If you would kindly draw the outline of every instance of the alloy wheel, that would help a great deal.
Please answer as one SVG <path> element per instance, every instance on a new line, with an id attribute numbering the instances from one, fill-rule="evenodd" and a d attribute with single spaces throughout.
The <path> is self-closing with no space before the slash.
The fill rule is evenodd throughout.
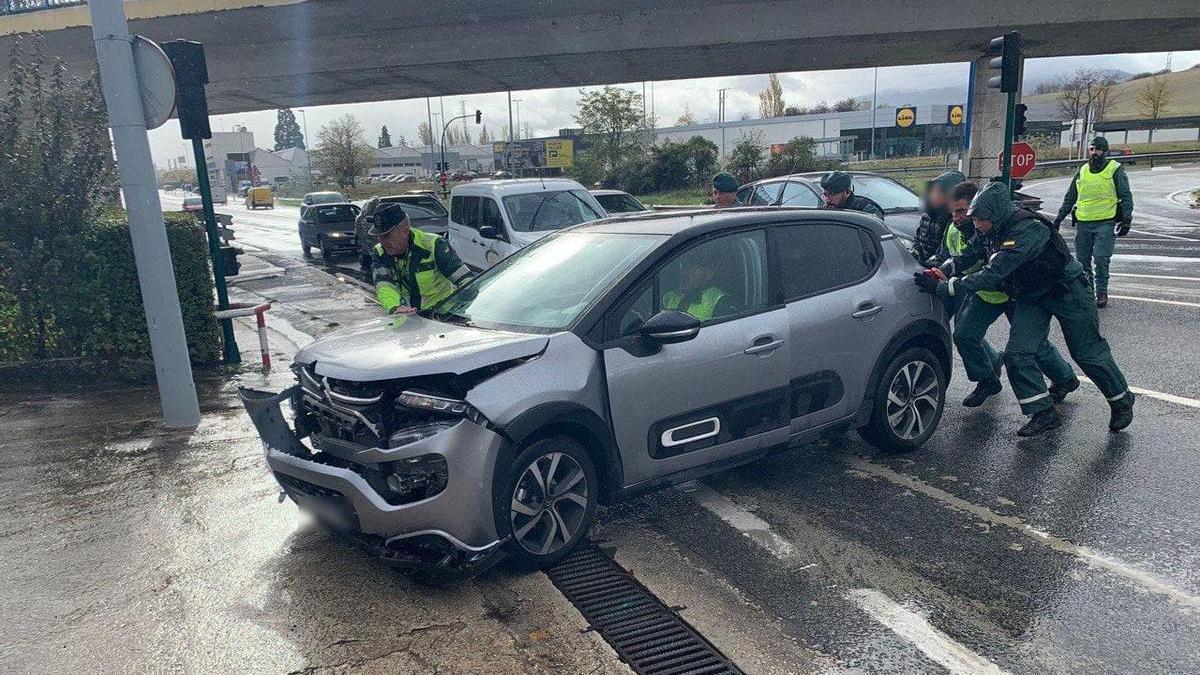
<path id="1" fill-rule="evenodd" d="M 588 481 L 583 469 L 575 459 L 563 452 L 548 452 L 538 457 L 523 470 L 514 487 L 510 503 L 510 521 L 514 538 L 527 551 L 536 555 L 550 555 L 573 541 L 584 520 L 588 504 Z"/>
<path id="2" fill-rule="evenodd" d="M 933 368 L 923 361 L 911 361 L 900 368 L 889 385 L 886 408 L 888 424 L 896 436 L 903 440 L 911 440 L 921 436 L 931 424 L 940 404 L 940 392 L 937 374 Z"/>

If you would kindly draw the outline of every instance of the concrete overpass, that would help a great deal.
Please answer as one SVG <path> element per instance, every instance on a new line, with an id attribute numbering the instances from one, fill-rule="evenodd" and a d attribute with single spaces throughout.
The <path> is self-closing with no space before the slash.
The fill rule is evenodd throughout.
<path id="1" fill-rule="evenodd" d="M 208 88 L 210 109 L 214 114 L 282 107 L 679 78 L 974 60 L 989 39 L 1011 29 L 1021 29 L 1028 56 L 1044 56 L 1195 49 L 1200 31 L 1200 1 L 1160 0 L 1144 3 L 1046 0 L 925 0 L 920 3 L 862 0 L 851 3 L 810 0 L 719 2 L 715 0 L 493 0 L 489 2 L 388 0 L 129 0 L 126 5 L 131 31 L 159 41 L 184 38 L 205 42 L 212 82 Z M 0 17 L 0 55 L 21 32 L 44 31 L 51 52 L 77 67 L 90 70 L 94 51 L 86 6 L 71 6 Z"/>

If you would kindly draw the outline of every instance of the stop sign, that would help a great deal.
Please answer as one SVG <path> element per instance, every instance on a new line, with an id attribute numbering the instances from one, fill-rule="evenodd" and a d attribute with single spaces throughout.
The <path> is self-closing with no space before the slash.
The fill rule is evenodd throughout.
<path id="1" fill-rule="evenodd" d="M 1014 142 L 1012 145 L 1011 166 L 1010 171 L 1011 177 L 1018 179 L 1023 178 L 1031 172 L 1036 166 L 1036 153 L 1032 146 L 1025 142 Z M 998 165 L 1003 163 L 998 160 Z"/>

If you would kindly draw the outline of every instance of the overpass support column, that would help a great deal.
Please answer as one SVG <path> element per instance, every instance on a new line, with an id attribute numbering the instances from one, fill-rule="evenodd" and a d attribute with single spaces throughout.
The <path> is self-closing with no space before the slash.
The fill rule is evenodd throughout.
<path id="1" fill-rule="evenodd" d="M 997 89 L 989 89 L 987 84 L 990 77 L 998 75 L 999 71 L 989 69 L 990 56 L 981 56 L 972 63 L 970 90 L 971 97 L 968 103 L 970 131 L 968 140 L 969 146 L 960 163 L 960 169 L 970 180 L 985 181 L 1000 174 L 998 159 L 1003 150 L 1006 118 L 1007 95 Z"/>

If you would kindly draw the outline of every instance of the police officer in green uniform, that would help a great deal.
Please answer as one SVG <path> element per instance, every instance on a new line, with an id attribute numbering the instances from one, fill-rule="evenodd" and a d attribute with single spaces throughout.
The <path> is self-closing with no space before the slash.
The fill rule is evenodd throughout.
<path id="1" fill-rule="evenodd" d="M 1108 304 L 1107 290 L 1109 278 L 1109 265 L 1115 244 L 1115 237 L 1128 235 L 1132 222 L 1133 200 L 1126 173 L 1119 162 L 1106 158 L 1110 146 L 1104 137 L 1095 137 L 1089 147 L 1089 162 L 1081 167 L 1071 182 L 1055 221 L 1057 226 L 1074 210 L 1073 224 L 1078 228 L 1075 238 L 1075 256 L 1087 274 L 1092 275 L 1093 257 L 1095 266 L 1093 279 L 1097 306 L 1104 307 Z"/>
<path id="2" fill-rule="evenodd" d="M 411 227 L 408 216 L 399 204 L 384 204 L 377 209 L 369 234 L 379 237 L 379 242 L 372 250 L 371 271 L 378 301 L 387 313 L 407 314 L 433 307 L 470 279 L 470 272 L 443 238 Z"/>
<path id="3" fill-rule="evenodd" d="M 977 407 L 1002 390 L 999 375 L 1003 360 L 986 339 L 987 330 L 1003 313 L 1011 322 L 1015 304 L 1003 291 L 981 290 L 971 294 L 958 294 L 946 297 L 946 301 L 957 302 L 954 323 L 953 339 L 961 357 L 969 381 L 976 383 L 976 387 L 963 401 L 964 407 Z M 974 221 L 967 215 L 971 201 L 979 189 L 974 183 L 965 181 L 955 185 L 949 196 L 948 207 L 953 220 L 934 259 L 938 264 L 962 255 L 975 234 Z M 1069 393 L 1079 388 L 1080 382 L 1075 373 L 1048 338 L 1039 346 L 1035 355 L 1036 366 L 1050 379 L 1049 395 L 1054 403 L 1061 403 Z M 965 275 L 983 269 L 982 261 L 958 274 Z"/>
<path id="4" fill-rule="evenodd" d="M 950 195 L 954 187 L 965 180 L 965 175 L 961 171 L 953 170 L 943 173 L 927 183 L 924 201 L 924 212 L 916 230 L 913 242 L 912 254 L 920 263 L 926 263 L 930 257 L 935 256 L 943 247 L 944 239 L 949 236 L 954 228 L 950 224 L 952 219 L 949 206 Z"/>
<path id="5" fill-rule="evenodd" d="M 974 196 L 968 211 L 978 233 L 961 255 L 954 257 L 941 267 L 949 279 L 941 282 L 923 273 L 915 273 L 916 283 L 925 291 L 943 296 L 974 293 L 981 290 L 1002 290 L 1015 301 L 1009 338 L 1003 360 L 1023 413 L 1032 417 L 1017 433 L 1021 436 L 1032 436 L 1060 426 L 1062 422 L 1036 363 L 1036 354 L 1048 335 L 1051 317 L 1058 320 L 1072 358 L 1108 399 L 1111 410 L 1109 429 L 1117 432 L 1132 423 L 1134 398 L 1100 331 L 1096 305 L 1080 264 L 1070 256 L 1068 247 L 1050 222 L 1029 211 L 1015 209 L 1007 184 L 991 183 Z M 955 270 L 969 270 L 982 260 L 987 262 L 978 271 L 955 278 Z"/>
<path id="6" fill-rule="evenodd" d="M 716 208 L 726 208 L 734 206 L 738 185 L 737 181 L 732 174 L 725 172 L 721 172 L 712 177 L 712 197 Z"/>
<path id="7" fill-rule="evenodd" d="M 822 188 L 826 208 L 853 210 L 867 213 L 883 220 L 885 215 L 881 206 L 869 198 L 854 194 L 852 184 L 852 177 L 848 172 L 836 170 L 826 173 L 821 179 L 820 184 Z"/>

